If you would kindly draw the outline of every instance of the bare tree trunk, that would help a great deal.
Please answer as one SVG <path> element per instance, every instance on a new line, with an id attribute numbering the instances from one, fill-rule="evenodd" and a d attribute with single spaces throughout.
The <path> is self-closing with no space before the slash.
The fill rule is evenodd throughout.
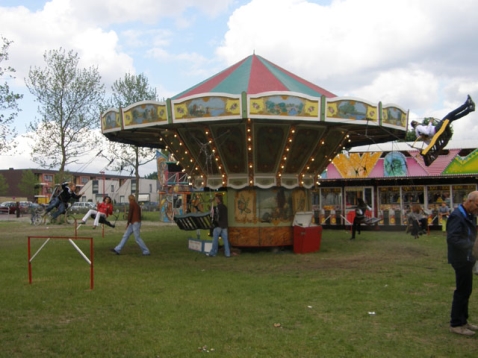
<path id="1" fill-rule="evenodd" d="M 135 148 L 135 166 L 134 166 L 136 178 L 136 189 L 135 194 L 136 200 L 139 200 L 139 188 L 140 184 L 139 169 L 139 149 L 136 145 Z"/>

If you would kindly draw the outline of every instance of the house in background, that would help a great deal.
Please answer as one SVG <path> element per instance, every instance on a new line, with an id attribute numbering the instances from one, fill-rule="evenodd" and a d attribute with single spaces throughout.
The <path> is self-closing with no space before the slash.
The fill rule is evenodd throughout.
<path id="1" fill-rule="evenodd" d="M 80 201 L 88 201 L 95 202 L 102 201 L 105 195 L 111 197 L 113 203 L 127 203 L 129 194 L 135 194 L 136 190 L 136 178 L 130 178 L 123 180 L 116 178 L 109 177 L 101 178 L 103 177 L 90 180 L 82 187 L 81 191 L 83 195 Z M 146 202 L 159 202 L 158 185 L 158 180 L 140 178 L 139 183 L 139 195 L 137 199 L 139 203 Z"/>
<path id="2" fill-rule="evenodd" d="M 0 170 L 0 174 L 4 176 L 8 185 L 8 190 L 5 196 L 0 197 L 0 202 L 12 200 L 21 200 L 36 201 L 40 203 L 48 203 L 56 183 L 55 176 L 59 171 L 45 169 L 17 169 L 12 168 Z M 102 173 L 91 173 L 67 172 L 71 179 L 77 186 L 84 195 L 79 200 L 92 202 L 101 201 L 104 195 L 110 196 L 116 203 L 128 201 L 127 196 L 136 192 L 136 178 L 129 176 L 125 176 Z M 145 179 L 139 179 L 139 202 L 158 202 L 157 180 Z M 35 191 L 33 197 L 28 197 L 20 191 L 18 184 L 21 182 L 24 172 L 30 170 L 36 178 Z"/>

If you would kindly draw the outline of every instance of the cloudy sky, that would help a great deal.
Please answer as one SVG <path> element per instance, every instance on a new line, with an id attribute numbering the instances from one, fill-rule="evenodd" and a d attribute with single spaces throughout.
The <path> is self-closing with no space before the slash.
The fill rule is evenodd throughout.
<path id="1" fill-rule="evenodd" d="M 478 101 L 478 20 L 478 1 L 473 0 L 296 0 L 52 0 L 0 0 L 0 35 L 12 41 L 9 51 L 10 60 L 0 66 L 10 65 L 16 69 L 16 80 L 9 83 L 15 92 L 24 94 L 16 127 L 23 134 L 27 125 L 36 115 L 37 104 L 24 85 L 30 67 L 45 67 L 43 56 L 47 50 L 63 48 L 79 53 L 82 67 L 97 66 L 107 88 L 126 73 L 145 74 L 161 98 L 169 98 L 254 53 L 340 96 L 352 96 L 374 102 L 393 103 L 410 111 L 412 120 L 427 117 L 441 118 L 462 103 L 468 93 Z M 454 123 L 454 139 L 476 139 L 478 128 L 478 111 Z M 29 158 L 28 143 L 22 143 L 20 154 L 0 156 L 0 168 L 22 168 L 37 167 Z M 80 168 L 87 173 L 103 170 L 106 163 L 98 160 Z M 142 168 L 141 176 L 156 171 L 155 165 Z"/>

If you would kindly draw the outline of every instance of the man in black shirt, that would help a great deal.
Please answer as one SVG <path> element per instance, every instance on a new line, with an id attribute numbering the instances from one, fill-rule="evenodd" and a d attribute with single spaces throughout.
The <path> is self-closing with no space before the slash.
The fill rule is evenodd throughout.
<path id="1" fill-rule="evenodd" d="M 212 257 L 216 256 L 218 251 L 218 244 L 219 236 L 223 239 L 226 258 L 231 256 L 230 249 L 228 238 L 228 211 L 226 206 L 224 205 L 222 195 L 220 194 L 216 194 L 215 201 L 217 205 L 214 210 L 214 214 L 213 221 L 215 225 L 213 232 L 213 240 L 212 247 L 210 252 L 205 255 Z"/>

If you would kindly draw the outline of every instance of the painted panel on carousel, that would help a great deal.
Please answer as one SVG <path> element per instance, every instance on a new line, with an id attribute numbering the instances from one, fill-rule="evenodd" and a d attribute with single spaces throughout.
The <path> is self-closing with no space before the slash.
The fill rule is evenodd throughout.
<path id="1" fill-rule="evenodd" d="M 174 222 L 174 215 L 180 215 L 184 214 L 183 209 L 183 203 L 185 200 L 186 194 L 178 194 L 164 193 L 159 195 L 159 214 L 161 222 Z"/>
<path id="2" fill-rule="evenodd" d="M 261 190 L 257 192 L 258 208 L 258 214 L 259 222 L 264 223 L 268 223 L 276 225 L 287 222 L 292 222 L 294 216 L 293 205 L 292 192 L 283 188 L 276 188 L 278 189 Z"/>
<path id="3" fill-rule="evenodd" d="M 256 190 L 245 189 L 247 190 L 240 190 L 235 193 L 234 204 L 234 219 L 236 223 L 248 224 L 249 223 L 257 223 L 256 210 Z"/>
<path id="4" fill-rule="evenodd" d="M 104 113 L 101 119 L 102 133 L 117 131 L 122 129 L 121 122 L 120 112 L 117 110 L 112 109 Z"/>
<path id="5" fill-rule="evenodd" d="M 384 177 L 407 176 L 408 172 L 407 159 L 402 153 L 398 152 L 389 152 L 385 157 L 383 161 L 383 169 Z"/>
<path id="6" fill-rule="evenodd" d="M 213 203 L 215 192 L 195 192 L 191 194 L 191 198 L 189 203 L 187 203 L 187 210 L 192 213 L 205 213 L 211 211 L 211 207 Z M 224 203 L 227 203 L 227 197 L 223 196 Z"/>
<path id="7" fill-rule="evenodd" d="M 167 157 L 162 154 L 163 153 L 158 153 L 156 158 L 157 162 L 158 174 L 158 181 L 161 186 L 166 186 L 168 183 L 168 177 L 167 179 L 168 174 Z"/>
<path id="8" fill-rule="evenodd" d="M 407 114 L 404 110 L 400 108 L 395 105 L 384 105 L 382 108 L 382 125 L 387 125 L 394 126 L 402 128 L 407 128 Z"/>
<path id="9" fill-rule="evenodd" d="M 150 102 L 143 101 L 130 106 L 123 109 L 123 114 L 124 128 L 146 127 L 148 126 L 160 124 L 167 124 L 167 111 L 165 103 L 154 102 L 148 101 Z"/>
<path id="10" fill-rule="evenodd" d="M 368 177 L 376 165 L 380 158 L 382 152 L 367 152 L 362 154 L 358 153 L 349 153 L 349 155 L 341 154 L 337 155 L 333 160 L 332 163 L 336 168 L 340 174 L 342 178 L 364 178 Z"/>
<path id="11" fill-rule="evenodd" d="M 478 171 L 478 149 L 476 149 L 472 152 L 464 157 L 458 155 L 454 158 L 443 172 L 442 174 L 476 174 Z"/>
<path id="12" fill-rule="evenodd" d="M 340 121 L 344 120 L 361 121 L 374 124 L 378 124 L 378 110 L 376 105 L 355 99 L 339 99 L 333 100 L 327 99 L 327 111 L 326 115 L 328 121 Z"/>
<path id="13" fill-rule="evenodd" d="M 320 99 L 312 97 L 307 98 L 302 95 L 300 96 L 281 93 L 271 93 L 267 95 L 263 92 L 260 96 L 248 95 L 248 106 L 250 118 L 261 118 L 269 116 L 276 118 L 281 117 L 308 119 L 317 120 L 320 112 Z"/>
<path id="14" fill-rule="evenodd" d="M 173 111 L 173 122 L 180 122 L 186 120 L 199 120 L 203 121 L 208 119 L 212 120 L 223 119 L 236 119 L 241 118 L 241 105 L 240 96 L 232 97 L 215 95 L 183 99 L 180 101 L 172 101 Z"/>

